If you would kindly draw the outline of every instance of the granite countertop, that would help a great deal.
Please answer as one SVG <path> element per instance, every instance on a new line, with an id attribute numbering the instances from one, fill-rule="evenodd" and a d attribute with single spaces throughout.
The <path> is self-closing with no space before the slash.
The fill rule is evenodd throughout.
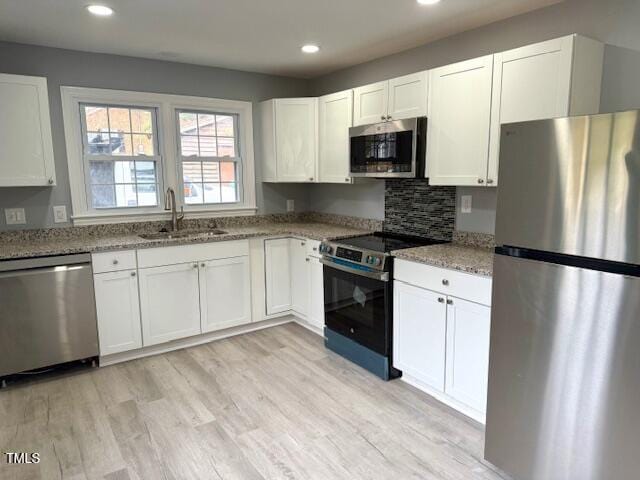
<path id="1" fill-rule="evenodd" d="M 438 267 L 451 269 L 473 274 L 488 276 L 492 276 L 493 258 L 493 252 L 490 248 L 458 243 L 451 243 L 447 244 L 442 244 L 425 246 L 393 251 L 392 254 L 397 258 L 426 264 Z"/>
<path id="2" fill-rule="evenodd" d="M 37 257 L 67 254 L 135 249 L 225 241 L 262 237 L 279 236 L 296 236 L 318 240 L 333 240 L 363 234 L 371 233 L 371 230 L 318 222 L 298 223 L 285 222 L 247 226 L 219 227 L 226 233 L 218 235 L 203 233 L 191 235 L 183 238 L 146 240 L 134 233 L 117 235 L 91 236 L 58 239 L 54 238 L 45 238 L 22 242 L 0 242 L 0 260 Z"/>

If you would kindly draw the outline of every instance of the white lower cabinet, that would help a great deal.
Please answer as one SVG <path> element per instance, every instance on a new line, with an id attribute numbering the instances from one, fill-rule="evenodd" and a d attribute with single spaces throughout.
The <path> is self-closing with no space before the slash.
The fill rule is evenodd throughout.
<path id="1" fill-rule="evenodd" d="M 266 311 L 267 315 L 271 315 L 290 311 L 292 307 L 291 274 L 290 261 L 290 238 L 265 239 L 265 257 L 266 297 Z"/>
<path id="2" fill-rule="evenodd" d="M 423 383 L 440 391 L 444 391 L 445 383 L 445 363 L 447 308 L 443 295 L 400 282 L 394 282 L 394 366 Z"/>
<path id="3" fill-rule="evenodd" d="M 394 284 L 394 318 L 393 365 L 403 371 L 403 378 L 456 409 L 484 423 L 486 408 L 488 373 L 490 326 L 490 306 L 474 302 L 406 283 L 401 279 L 405 276 L 429 283 L 429 277 L 442 276 L 444 269 L 415 264 L 416 273 L 409 269 L 405 262 L 398 261 L 400 268 L 396 269 L 396 280 Z M 475 276 L 476 290 L 483 291 L 485 282 L 490 288 L 491 278 Z M 456 288 L 457 294 L 463 293 L 455 280 L 460 280 L 454 275 L 468 275 L 452 271 L 453 281 L 442 284 L 446 287 Z M 423 271 L 421 276 L 415 276 L 419 268 Z"/>
<path id="4" fill-rule="evenodd" d="M 153 345 L 201 333 L 198 262 L 139 269 L 139 282 L 143 338 L 144 346 Z"/>
<path id="5" fill-rule="evenodd" d="M 137 273 L 135 269 L 128 270 L 94 274 L 94 285 L 99 336 L 100 354 L 102 356 L 126 351 L 142 347 Z"/>
<path id="6" fill-rule="evenodd" d="M 486 412 L 487 385 L 489 354 L 490 322 L 490 308 L 486 306 L 456 298 L 449 297 L 447 301 L 446 356 L 446 382 L 445 389 L 446 393 L 458 401 L 471 407 L 480 412 Z"/>
<path id="7" fill-rule="evenodd" d="M 319 329 L 324 328 L 324 293 L 323 270 L 323 266 L 318 257 L 307 256 L 308 278 L 308 309 L 307 320 L 309 324 Z"/>
<path id="8" fill-rule="evenodd" d="M 296 313 L 303 317 L 307 317 L 308 311 L 309 297 L 308 262 L 306 240 L 295 238 L 291 238 L 290 243 L 291 288 L 292 310 Z"/>
<path id="9" fill-rule="evenodd" d="M 200 262 L 199 277 L 201 326 L 202 333 L 244 324 L 251 322 L 251 301 L 249 256 L 244 256 Z"/>

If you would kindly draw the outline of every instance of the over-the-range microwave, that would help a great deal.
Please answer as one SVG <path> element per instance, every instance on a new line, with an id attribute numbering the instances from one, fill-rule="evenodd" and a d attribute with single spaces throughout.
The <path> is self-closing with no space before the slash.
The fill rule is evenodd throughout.
<path id="1" fill-rule="evenodd" d="M 425 178 L 426 133 L 427 117 L 419 117 L 410 119 L 391 121 L 370 125 L 349 128 L 350 144 L 350 177 L 397 178 Z"/>

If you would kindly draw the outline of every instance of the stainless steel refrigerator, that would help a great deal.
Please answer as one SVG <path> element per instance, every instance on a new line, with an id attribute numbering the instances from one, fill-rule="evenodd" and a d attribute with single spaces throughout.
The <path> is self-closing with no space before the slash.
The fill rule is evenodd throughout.
<path id="1" fill-rule="evenodd" d="M 640 478 L 640 111 L 624 112 L 509 124 L 502 128 L 496 231 L 496 253 L 494 267 L 489 384 L 485 452 L 485 458 L 519 480 L 623 480 Z"/>

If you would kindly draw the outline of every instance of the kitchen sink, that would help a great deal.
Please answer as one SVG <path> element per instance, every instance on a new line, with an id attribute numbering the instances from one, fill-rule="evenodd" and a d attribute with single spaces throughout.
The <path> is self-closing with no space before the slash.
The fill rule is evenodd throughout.
<path id="1" fill-rule="evenodd" d="M 225 234 L 225 231 L 217 229 L 205 229 L 201 230 L 191 230 L 169 231 L 163 231 L 145 234 L 140 234 L 139 237 L 149 240 L 168 239 L 175 239 L 192 237 L 199 236 L 212 236 Z"/>

